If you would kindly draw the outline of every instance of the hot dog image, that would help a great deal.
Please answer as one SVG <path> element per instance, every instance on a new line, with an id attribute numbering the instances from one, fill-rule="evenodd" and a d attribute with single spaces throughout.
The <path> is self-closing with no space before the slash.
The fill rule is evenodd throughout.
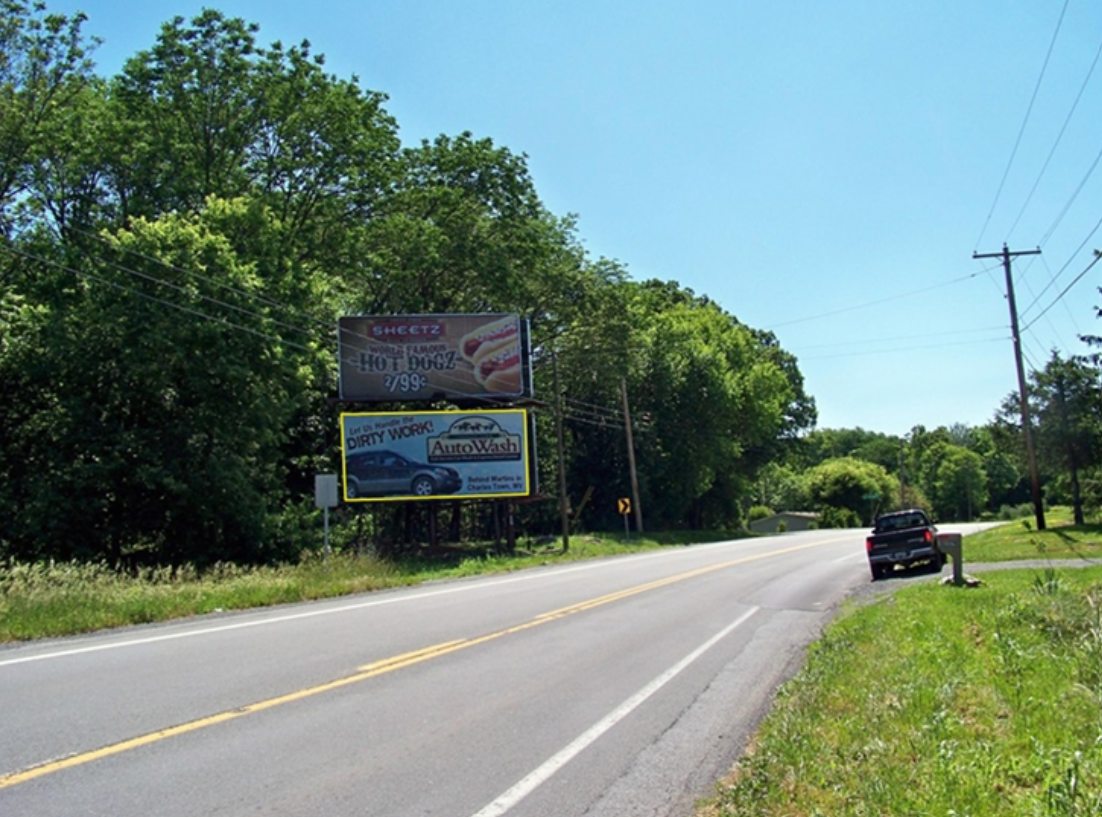
<path id="1" fill-rule="evenodd" d="M 461 352 L 467 360 L 473 362 L 483 348 L 509 340 L 515 340 L 519 341 L 517 320 L 512 316 L 507 316 L 478 327 L 464 336 L 461 342 Z"/>
<path id="2" fill-rule="evenodd" d="M 471 363 L 475 378 L 488 392 L 515 394 L 521 392 L 521 368 L 520 339 L 518 323 L 514 316 L 508 316 L 478 327 L 463 337 L 460 344 L 461 354 Z"/>

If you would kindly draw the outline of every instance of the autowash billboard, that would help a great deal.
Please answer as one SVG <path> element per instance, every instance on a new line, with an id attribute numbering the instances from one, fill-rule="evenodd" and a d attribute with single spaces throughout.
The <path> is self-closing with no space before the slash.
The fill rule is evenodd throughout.
<path id="1" fill-rule="evenodd" d="M 338 324 L 340 398 L 355 401 L 399 401 L 476 398 L 514 399 L 531 395 L 527 325 L 516 314 L 488 313 L 480 314 L 436 314 L 342 317 Z"/>
<path id="2" fill-rule="evenodd" d="M 395 501 L 422 499 L 521 497 L 531 494 L 527 411 L 519 409 L 474 411 L 347 413 L 341 415 L 342 463 L 345 500 L 350 502 Z"/>

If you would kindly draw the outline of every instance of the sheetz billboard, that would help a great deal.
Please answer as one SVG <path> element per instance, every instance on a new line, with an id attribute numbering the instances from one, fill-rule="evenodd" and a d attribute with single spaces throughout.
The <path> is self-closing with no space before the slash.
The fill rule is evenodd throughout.
<path id="1" fill-rule="evenodd" d="M 369 316 L 343 317 L 338 324 L 341 399 L 369 402 L 475 398 L 509 400 L 531 395 L 527 325 L 515 314 L 491 313 L 485 314 Z"/>

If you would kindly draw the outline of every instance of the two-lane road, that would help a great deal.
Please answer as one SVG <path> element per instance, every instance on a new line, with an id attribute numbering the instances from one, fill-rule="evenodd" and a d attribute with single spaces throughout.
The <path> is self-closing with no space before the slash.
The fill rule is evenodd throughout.
<path id="1" fill-rule="evenodd" d="M 0 816 L 101 815 L 116 817 L 195 815 L 444 815 L 448 817 L 686 814 L 736 758 L 779 683 L 791 674 L 832 610 L 855 586 L 869 582 L 861 531 L 810 532 L 684 548 L 410 589 L 9 647 L 0 653 Z"/>

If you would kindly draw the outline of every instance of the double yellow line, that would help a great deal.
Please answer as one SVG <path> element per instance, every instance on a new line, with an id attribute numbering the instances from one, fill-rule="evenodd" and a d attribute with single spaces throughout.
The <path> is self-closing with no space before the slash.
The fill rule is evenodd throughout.
<path id="1" fill-rule="evenodd" d="M 359 667 L 355 673 L 345 677 L 129 739 L 94 750 L 75 754 L 63 759 L 44 763 L 25 770 L 0 776 L 0 791 L 64 770 L 130 751 L 138 748 L 328 692 L 526 630 L 646 592 L 742 564 L 824 545 L 829 541 L 819 541 L 732 560 L 639 585 L 542 614 L 531 621 L 474 638 L 449 641 L 384 659 Z"/>

